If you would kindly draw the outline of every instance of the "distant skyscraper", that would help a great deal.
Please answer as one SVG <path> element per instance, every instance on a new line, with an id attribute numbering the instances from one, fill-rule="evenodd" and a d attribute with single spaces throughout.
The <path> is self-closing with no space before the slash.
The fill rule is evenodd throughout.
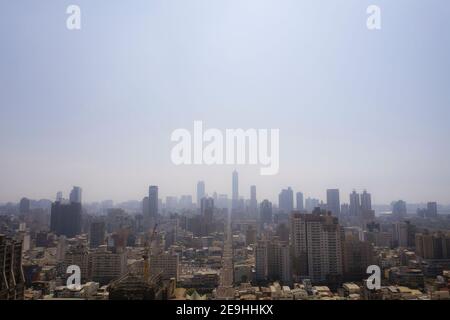
<path id="1" fill-rule="evenodd" d="M 239 186 L 238 173 L 235 169 L 232 174 L 232 209 L 237 209 L 239 205 Z"/>
<path id="2" fill-rule="evenodd" d="M 182 195 L 180 198 L 179 204 L 181 209 L 191 209 L 193 205 L 192 202 L 192 196 L 190 195 Z"/>
<path id="3" fill-rule="evenodd" d="M 304 209 L 304 200 L 303 193 L 301 192 L 297 192 L 296 195 L 296 209 L 299 211 L 303 211 Z"/>
<path id="4" fill-rule="evenodd" d="M 261 225 L 268 224 L 272 223 L 272 204 L 271 202 L 267 200 L 263 200 L 260 205 L 260 221 Z"/>
<path id="5" fill-rule="evenodd" d="M 148 197 L 144 197 L 142 201 L 142 209 L 143 217 L 148 217 L 149 215 L 149 209 L 150 211 L 149 204 L 149 199 Z"/>
<path id="6" fill-rule="evenodd" d="M 212 222 L 213 216 L 214 206 L 214 202 L 213 198 L 209 197 L 209 198 L 204 197 L 206 198 L 201 199 L 201 214 L 202 216 L 205 220 L 206 221 Z"/>
<path id="7" fill-rule="evenodd" d="M 402 200 L 398 200 L 398 201 L 392 203 L 392 215 L 396 218 L 400 220 L 404 218 L 407 214 L 406 202 Z"/>
<path id="8" fill-rule="evenodd" d="M 168 211 L 174 210 L 178 208 L 178 198 L 174 196 L 167 196 L 165 206 L 166 210 L 170 210 Z"/>
<path id="9" fill-rule="evenodd" d="M 149 203 L 149 211 L 148 213 L 146 227 L 153 227 L 153 226 L 156 222 L 158 214 L 158 206 L 159 202 L 158 193 L 158 187 L 156 186 L 150 186 L 149 189 L 149 195 L 148 199 Z"/>
<path id="10" fill-rule="evenodd" d="M 58 193 L 57 191 L 56 197 L 56 201 L 60 201 L 59 202 L 63 200 L 63 194 L 60 190 Z"/>
<path id="11" fill-rule="evenodd" d="M 30 200 L 27 198 L 23 198 L 20 200 L 19 209 L 20 213 L 28 213 L 30 210 Z"/>
<path id="12" fill-rule="evenodd" d="M 338 217 L 340 216 L 340 201 L 339 190 L 337 189 L 328 189 L 327 192 L 327 210 L 331 212 L 333 216 Z"/>
<path id="13" fill-rule="evenodd" d="M 58 235 L 64 235 L 69 238 L 73 238 L 77 235 L 81 234 L 81 202 L 72 202 L 68 203 L 58 202 L 54 202 L 51 207 L 51 223 L 50 227 L 51 231 Z"/>
<path id="14" fill-rule="evenodd" d="M 362 194 L 361 195 L 361 207 L 362 211 L 366 212 L 372 210 L 371 194 L 364 190 Z"/>
<path id="15" fill-rule="evenodd" d="M 294 205 L 293 194 L 293 190 L 289 186 L 288 189 L 283 189 L 279 195 L 279 210 L 285 213 L 291 213 L 293 210 Z"/>
<path id="16" fill-rule="evenodd" d="M 427 205 L 427 217 L 430 218 L 434 218 L 438 216 L 437 205 L 437 203 L 435 202 L 428 202 Z"/>
<path id="17" fill-rule="evenodd" d="M 202 217 L 201 231 L 202 235 L 206 236 L 210 234 L 212 232 L 213 222 L 214 206 L 214 202 L 213 198 L 208 198 L 204 197 L 206 198 L 201 199 L 201 219 Z"/>
<path id="18" fill-rule="evenodd" d="M 316 208 L 320 206 L 319 205 L 320 201 L 317 199 L 308 197 L 305 201 L 305 207 L 306 211 L 310 213 L 311 212 Z"/>
<path id="19" fill-rule="evenodd" d="M 204 181 L 199 181 L 197 184 L 197 207 L 200 208 L 201 206 L 201 199 L 203 199 L 204 198 L 206 194 L 205 193 L 205 185 Z"/>
<path id="20" fill-rule="evenodd" d="M 354 191 L 350 194 L 349 216 L 356 217 L 360 216 L 361 206 L 360 199 L 360 195 Z"/>
<path id="21" fill-rule="evenodd" d="M 81 203 L 82 201 L 82 190 L 80 187 L 74 186 L 70 194 L 70 202 L 75 203 Z"/>
<path id="22" fill-rule="evenodd" d="M 256 216 L 258 211 L 258 207 L 256 195 L 256 186 L 252 185 L 250 188 L 250 212 L 252 216 Z"/>
<path id="23" fill-rule="evenodd" d="M 345 218 L 343 217 L 348 218 L 349 214 L 349 204 L 347 203 L 343 203 L 341 206 L 341 217 L 343 218 Z"/>
<path id="24" fill-rule="evenodd" d="M 90 224 L 89 240 L 90 248 L 96 248 L 104 244 L 106 236 L 105 231 L 106 231 L 105 222 L 101 221 L 95 221 Z"/>

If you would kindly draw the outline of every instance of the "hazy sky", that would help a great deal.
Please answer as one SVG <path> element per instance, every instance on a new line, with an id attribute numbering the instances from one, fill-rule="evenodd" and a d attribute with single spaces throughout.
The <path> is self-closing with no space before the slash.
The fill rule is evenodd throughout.
<path id="1" fill-rule="evenodd" d="M 51 198 L 61 189 L 67 197 L 72 185 L 81 185 L 84 201 L 142 199 L 151 184 L 160 185 L 160 196 L 194 194 L 197 180 L 206 180 L 206 192 L 231 193 L 231 173 L 235 166 L 174 166 L 170 159 L 172 131 L 178 128 L 192 129 L 194 120 L 202 120 L 207 128 L 280 128 L 280 173 L 275 176 L 259 176 L 259 166 L 239 166 L 241 195 L 248 196 L 250 184 L 257 184 L 258 199 L 277 199 L 280 189 L 288 186 L 309 196 L 324 199 L 326 188 L 341 188 L 341 201 L 348 201 L 348 192 L 365 188 L 372 193 L 373 203 L 387 203 L 397 198 L 410 202 L 433 201 L 450 204 L 450 2 L 446 0 L 309 0 L 137 0 L 129 1 L 95 0 L 16 0 L 0 2 L 0 202 L 17 201 L 23 196 L 36 199 Z M 382 31 L 369 31 L 366 27 L 366 8 L 371 4 L 380 5 L 382 12 Z M 68 4 L 78 4 L 82 11 L 82 30 L 69 32 L 66 27 Z"/>

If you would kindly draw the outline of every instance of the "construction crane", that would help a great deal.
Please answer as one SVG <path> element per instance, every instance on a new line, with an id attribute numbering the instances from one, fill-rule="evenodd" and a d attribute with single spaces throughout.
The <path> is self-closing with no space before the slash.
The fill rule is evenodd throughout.
<path id="1" fill-rule="evenodd" d="M 155 224 L 153 228 L 152 232 L 150 236 L 150 240 L 146 242 L 143 256 L 144 262 L 144 264 L 143 273 L 145 281 L 148 281 L 149 277 L 149 262 L 150 248 L 152 244 L 156 234 L 156 229 L 158 225 L 159 224 Z"/>

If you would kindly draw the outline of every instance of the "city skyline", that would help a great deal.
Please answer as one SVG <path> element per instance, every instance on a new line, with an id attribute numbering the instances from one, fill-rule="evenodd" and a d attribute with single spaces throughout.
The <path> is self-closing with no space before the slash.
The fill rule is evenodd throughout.
<path id="1" fill-rule="evenodd" d="M 267 200 L 277 205 L 278 208 L 287 212 L 298 210 L 303 211 L 303 208 L 310 212 L 321 204 L 325 204 L 329 206 L 328 210 L 334 215 L 339 216 L 341 209 L 341 205 L 348 205 L 350 212 L 360 207 L 366 209 L 376 206 L 390 206 L 400 201 L 413 205 L 425 205 L 431 203 L 438 203 L 439 206 L 449 206 L 450 203 L 443 203 L 439 202 L 434 199 L 426 199 L 420 202 L 413 202 L 403 199 L 398 199 L 394 198 L 390 201 L 385 203 L 375 202 L 372 201 L 372 192 L 368 192 L 366 188 L 360 190 L 353 188 L 351 192 L 345 193 L 339 188 L 325 189 L 323 195 L 318 197 L 306 193 L 302 190 L 295 189 L 290 186 L 284 187 L 275 194 L 270 197 L 263 197 L 259 196 L 258 185 L 249 184 L 245 189 L 239 183 L 239 172 L 233 169 L 230 181 L 231 187 L 229 193 L 208 189 L 208 184 L 203 180 L 197 181 L 195 191 L 191 193 L 183 193 L 175 195 L 170 193 L 159 194 L 159 186 L 155 185 L 149 185 L 149 194 L 154 194 L 153 207 L 152 212 L 158 212 L 158 201 L 166 205 L 168 201 L 176 201 L 177 205 L 182 204 L 185 197 L 189 197 L 192 204 L 200 208 L 200 203 L 203 198 L 224 197 L 228 202 L 227 207 L 230 209 L 235 209 L 239 207 L 239 201 L 244 200 L 249 201 L 248 205 L 251 210 L 254 210 L 255 203 L 259 205 L 263 200 Z M 57 191 L 54 197 L 42 198 L 30 198 L 25 195 L 16 201 L 11 201 L 4 203 L 0 202 L 0 206 L 10 203 L 17 203 L 21 204 L 23 200 L 29 201 L 33 200 L 37 201 L 41 200 L 60 201 L 64 199 L 81 203 L 81 193 L 84 189 L 78 186 L 73 186 L 70 192 L 66 192 L 69 197 L 64 197 L 64 191 Z M 142 202 L 144 208 L 144 212 L 150 212 L 149 206 L 149 195 L 140 200 L 138 196 L 136 198 L 123 201 L 118 201 L 109 198 L 82 202 L 88 204 L 99 203 L 106 201 L 111 201 L 115 204 L 125 203 L 129 201 L 135 201 Z M 238 190 L 247 190 L 242 194 Z M 355 216 L 359 212 L 353 212 Z M 191 200 L 196 199 L 196 202 Z M 152 213 L 153 218 L 155 213 Z"/>

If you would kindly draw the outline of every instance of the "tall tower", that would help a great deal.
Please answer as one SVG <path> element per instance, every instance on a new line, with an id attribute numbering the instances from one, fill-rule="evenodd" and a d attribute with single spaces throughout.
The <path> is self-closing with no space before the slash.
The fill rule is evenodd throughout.
<path id="1" fill-rule="evenodd" d="M 340 213 L 340 202 L 339 189 L 328 189 L 327 192 L 327 210 L 331 212 L 333 216 L 339 217 Z"/>
<path id="2" fill-rule="evenodd" d="M 288 187 L 288 189 L 283 189 L 279 195 L 279 209 L 285 213 L 286 213 L 290 214 L 293 210 L 294 206 L 293 191 L 291 187 Z"/>
<path id="3" fill-rule="evenodd" d="M 158 187 L 156 186 L 151 186 L 149 187 L 148 206 L 148 213 L 146 226 L 147 228 L 151 228 L 156 222 L 158 213 Z"/>
<path id="4" fill-rule="evenodd" d="M 435 202 L 428 202 L 427 205 L 427 217 L 429 217 L 434 218 L 438 216 L 437 205 L 437 203 Z"/>
<path id="5" fill-rule="evenodd" d="M 371 196 L 372 195 L 365 190 L 364 190 L 362 194 L 361 195 L 361 207 L 362 211 L 368 211 L 372 210 Z"/>
<path id="6" fill-rule="evenodd" d="M 296 195 L 296 209 L 299 211 L 303 211 L 304 209 L 304 197 L 302 192 L 297 192 Z"/>
<path id="7" fill-rule="evenodd" d="M 254 185 L 253 184 L 250 188 L 250 211 L 252 216 L 257 216 L 257 211 L 258 213 L 257 206 L 258 206 L 256 196 L 256 186 Z"/>
<path id="8" fill-rule="evenodd" d="M 239 188 L 238 173 L 235 169 L 232 174 L 232 209 L 236 209 L 238 208 L 239 196 Z"/>
<path id="9" fill-rule="evenodd" d="M 70 194 L 70 202 L 73 203 L 81 203 L 82 189 L 80 187 L 76 186 L 74 186 Z"/>
<path id="10" fill-rule="evenodd" d="M 214 202 L 213 198 L 206 198 L 206 197 L 201 199 L 201 213 L 202 217 L 206 223 L 212 223 L 213 218 L 214 206 Z"/>
<path id="11" fill-rule="evenodd" d="M 204 181 L 199 181 L 197 184 L 197 207 L 200 208 L 201 206 L 201 201 L 205 196 L 205 185 Z"/>
<path id="12" fill-rule="evenodd" d="M 268 224 L 272 223 L 272 203 L 266 199 L 260 203 L 260 223 L 263 227 L 264 224 Z"/>
<path id="13" fill-rule="evenodd" d="M 360 195 L 354 191 L 350 194 L 350 196 L 349 215 L 355 217 L 359 216 L 360 214 L 361 207 L 360 200 Z"/>

